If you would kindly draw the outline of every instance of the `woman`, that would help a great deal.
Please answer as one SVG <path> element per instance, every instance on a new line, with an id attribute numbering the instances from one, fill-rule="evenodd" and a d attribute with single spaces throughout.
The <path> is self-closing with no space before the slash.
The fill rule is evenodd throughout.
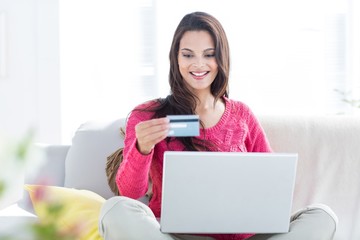
<path id="1" fill-rule="evenodd" d="M 224 31 L 220 23 L 211 15 L 201 12 L 196 12 L 185 15 L 176 29 L 170 51 L 170 66 L 169 81 L 172 93 L 166 98 L 149 101 L 136 107 L 129 116 L 127 123 L 124 152 L 124 159 L 118 170 L 116 180 L 119 191 L 122 196 L 109 199 L 103 206 L 99 223 L 99 230 L 105 240 L 131 239 L 239 239 L 249 239 L 253 240 L 268 239 L 317 239 L 331 239 L 336 229 L 337 220 L 335 215 L 327 206 L 321 205 L 312 206 L 302 210 L 293 215 L 289 233 L 268 235 L 240 234 L 222 234 L 194 235 L 166 234 L 161 232 L 157 219 L 161 216 L 161 203 L 163 155 L 165 151 L 177 151 L 181 150 L 192 151 L 213 151 L 270 152 L 271 148 L 261 127 L 255 116 L 247 106 L 241 102 L 228 99 L 228 83 L 230 63 L 228 42 Z M 198 114 L 201 121 L 200 137 L 168 137 L 169 127 L 169 121 L 166 115 L 179 115 L 182 114 Z M 152 190 L 153 194 L 148 207 L 135 199 L 144 196 L 148 189 L 149 181 L 149 175 L 152 181 Z"/>

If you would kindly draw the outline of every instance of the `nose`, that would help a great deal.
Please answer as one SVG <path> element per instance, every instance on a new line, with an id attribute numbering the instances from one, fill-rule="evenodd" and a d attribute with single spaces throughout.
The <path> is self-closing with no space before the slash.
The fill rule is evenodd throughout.
<path id="1" fill-rule="evenodd" d="M 205 62 L 203 58 L 202 57 L 198 57 L 194 59 L 193 65 L 196 67 L 201 67 L 205 65 Z"/>

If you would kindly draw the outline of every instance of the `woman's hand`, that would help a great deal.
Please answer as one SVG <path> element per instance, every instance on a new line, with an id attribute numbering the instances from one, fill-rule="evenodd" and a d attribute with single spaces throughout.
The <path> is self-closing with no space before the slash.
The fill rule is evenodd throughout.
<path id="1" fill-rule="evenodd" d="M 138 123 L 135 127 L 136 136 L 137 140 L 137 147 L 140 152 L 145 155 L 145 154 L 149 154 L 156 144 L 160 142 L 162 140 L 166 138 L 169 130 L 169 119 L 165 117 L 164 118 L 160 118 L 154 119 L 149 120 Z"/>

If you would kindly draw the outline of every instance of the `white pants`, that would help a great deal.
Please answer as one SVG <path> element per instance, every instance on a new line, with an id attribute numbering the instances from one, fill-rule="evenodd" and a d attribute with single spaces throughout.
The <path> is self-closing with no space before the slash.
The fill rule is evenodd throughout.
<path id="1" fill-rule="evenodd" d="M 160 232 L 160 226 L 153 213 L 148 206 L 139 201 L 124 197 L 113 197 L 105 202 L 101 210 L 99 221 L 99 231 L 104 240 L 194 240 L 211 240 L 214 238 L 179 234 L 168 234 Z M 326 240 L 332 240 L 335 233 L 338 221 L 336 215 L 330 208 L 325 205 L 320 204 L 316 204 L 300 210 L 292 215 L 289 232 L 280 234 L 258 234 L 248 239 L 251 240 Z"/>

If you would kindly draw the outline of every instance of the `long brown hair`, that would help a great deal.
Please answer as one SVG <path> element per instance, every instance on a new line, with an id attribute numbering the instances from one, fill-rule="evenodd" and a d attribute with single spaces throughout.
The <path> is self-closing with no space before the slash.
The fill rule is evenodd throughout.
<path id="1" fill-rule="evenodd" d="M 185 87 L 184 82 L 179 70 L 178 59 L 179 48 L 180 42 L 185 32 L 190 31 L 201 31 L 199 30 L 207 31 L 211 36 L 215 45 L 215 56 L 218 67 L 218 73 L 211 86 L 211 92 L 216 102 L 220 97 L 224 96 L 228 97 L 228 85 L 230 61 L 229 56 L 229 48 L 227 38 L 224 30 L 219 21 L 209 14 L 202 12 L 195 12 L 185 15 L 179 24 L 174 34 L 174 35 L 169 55 L 170 62 L 169 82 L 172 96 L 182 105 L 191 106 L 193 111 L 195 111 L 196 103 L 196 97 Z"/>
<path id="2" fill-rule="evenodd" d="M 214 104 L 223 96 L 228 97 L 228 85 L 230 66 L 230 58 L 228 41 L 224 30 L 219 21 L 208 13 L 200 12 L 194 12 L 188 14 L 183 17 L 175 31 L 169 54 L 170 62 L 169 80 L 170 88 L 170 95 L 165 98 L 160 98 L 154 106 L 147 109 L 137 109 L 140 110 L 154 112 L 154 117 L 156 118 L 168 115 L 195 114 L 195 110 L 197 101 L 197 97 L 187 88 L 179 69 L 178 61 L 179 45 L 184 33 L 188 31 L 207 31 L 211 36 L 215 45 L 215 58 L 218 65 L 218 73 L 215 79 L 211 85 L 211 94 L 215 97 Z M 188 137 L 178 138 L 184 145 L 186 150 L 192 151 L 199 150 L 207 150 L 209 145 L 199 139 Z"/>

